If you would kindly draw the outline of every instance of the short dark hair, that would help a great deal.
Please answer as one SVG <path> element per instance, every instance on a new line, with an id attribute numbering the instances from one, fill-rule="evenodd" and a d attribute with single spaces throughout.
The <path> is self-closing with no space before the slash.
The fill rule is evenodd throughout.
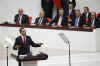
<path id="1" fill-rule="evenodd" d="M 20 34 L 23 28 L 24 30 L 24 27 L 21 27 L 19 30 Z"/>
<path id="2" fill-rule="evenodd" d="M 89 12 L 89 9 L 86 5 L 86 7 L 83 8 L 86 8 Z"/>

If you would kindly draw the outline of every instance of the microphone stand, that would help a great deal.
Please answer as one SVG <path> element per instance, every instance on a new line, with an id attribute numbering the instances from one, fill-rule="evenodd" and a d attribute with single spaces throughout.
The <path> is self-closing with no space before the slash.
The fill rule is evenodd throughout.
<path id="1" fill-rule="evenodd" d="M 8 66 L 8 49 L 9 47 L 7 45 L 6 49 L 7 53 L 7 66 Z"/>
<path id="2" fill-rule="evenodd" d="M 71 55 L 70 46 L 70 42 L 68 40 L 69 50 L 69 66 L 71 66 Z"/>
<path id="3" fill-rule="evenodd" d="M 60 33 L 59 35 L 62 40 L 67 44 L 68 44 L 69 50 L 69 55 L 68 53 L 69 59 L 69 66 L 71 66 L 71 52 L 70 43 L 68 39 L 65 35 L 64 33 Z"/>

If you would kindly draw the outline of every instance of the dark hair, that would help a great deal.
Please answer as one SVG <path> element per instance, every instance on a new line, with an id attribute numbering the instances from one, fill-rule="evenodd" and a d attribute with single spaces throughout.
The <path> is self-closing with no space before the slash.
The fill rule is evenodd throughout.
<path id="1" fill-rule="evenodd" d="M 20 34 L 23 28 L 24 30 L 24 27 L 21 27 L 19 30 Z"/>
<path id="2" fill-rule="evenodd" d="M 89 8 L 87 7 L 83 7 L 86 8 L 89 12 Z"/>

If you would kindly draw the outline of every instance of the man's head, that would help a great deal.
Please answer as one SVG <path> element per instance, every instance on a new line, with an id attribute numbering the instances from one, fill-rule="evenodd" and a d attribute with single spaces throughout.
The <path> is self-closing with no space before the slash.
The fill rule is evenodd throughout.
<path id="1" fill-rule="evenodd" d="M 23 14 L 23 9 L 21 8 L 18 9 L 18 14 L 21 15 Z"/>
<path id="2" fill-rule="evenodd" d="M 63 9 L 59 9 L 59 15 L 64 15 L 64 10 Z"/>
<path id="3" fill-rule="evenodd" d="M 89 8 L 88 7 L 84 7 L 84 9 L 83 7 L 84 13 L 88 13 L 89 12 Z"/>
<path id="4" fill-rule="evenodd" d="M 26 31 L 22 26 L 19 31 L 22 36 L 26 36 Z"/>
<path id="5" fill-rule="evenodd" d="M 79 16 L 81 16 L 81 13 L 79 9 L 78 8 L 75 12 L 76 17 Z"/>
<path id="6" fill-rule="evenodd" d="M 42 19 L 45 15 L 44 11 L 40 11 L 40 17 L 42 17 Z"/>
<path id="7" fill-rule="evenodd" d="M 91 19 L 95 19 L 96 17 L 96 12 L 91 12 Z"/>
<path id="8" fill-rule="evenodd" d="M 68 3 L 68 8 L 71 9 L 73 9 L 73 6 L 71 2 L 69 5 Z"/>

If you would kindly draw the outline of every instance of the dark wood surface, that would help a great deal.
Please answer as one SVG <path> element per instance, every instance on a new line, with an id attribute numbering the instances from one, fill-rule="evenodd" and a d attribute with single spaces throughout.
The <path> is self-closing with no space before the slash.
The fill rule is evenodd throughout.
<path id="1" fill-rule="evenodd" d="M 95 28 L 86 28 L 80 27 L 76 28 L 74 27 L 58 27 L 46 26 L 41 26 L 29 25 L 22 25 L 10 24 L 0 24 L 0 26 L 9 27 L 18 27 L 31 28 L 36 28 L 43 29 L 47 29 L 60 30 L 65 30 L 78 31 L 82 31 L 89 32 L 93 32 L 93 29 Z"/>
<path id="2" fill-rule="evenodd" d="M 44 60 L 48 59 L 48 55 L 44 53 L 41 53 L 35 56 L 27 56 L 22 59 L 20 59 L 17 55 L 13 54 L 10 55 L 19 62 L 20 61 L 29 61 L 40 60 Z"/>

